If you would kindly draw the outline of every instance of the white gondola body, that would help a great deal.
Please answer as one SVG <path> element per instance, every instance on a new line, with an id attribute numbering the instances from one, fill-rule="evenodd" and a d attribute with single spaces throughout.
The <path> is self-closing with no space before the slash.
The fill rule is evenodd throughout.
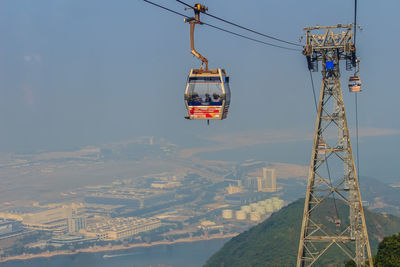
<path id="1" fill-rule="evenodd" d="M 361 92 L 361 79 L 357 76 L 353 76 L 349 78 L 349 85 L 348 83 L 349 88 L 349 92 Z"/>
<path id="2" fill-rule="evenodd" d="M 228 113 L 230 102 L 230 98 L 229 77 L 227 77 L 224 69 L 207 70 L 209 71 L 192 69 L 189 75 L 185 93 L 185 104 L 187 111 L 185 118 L 193 120 L 221 120 L 226 118 Z"/>

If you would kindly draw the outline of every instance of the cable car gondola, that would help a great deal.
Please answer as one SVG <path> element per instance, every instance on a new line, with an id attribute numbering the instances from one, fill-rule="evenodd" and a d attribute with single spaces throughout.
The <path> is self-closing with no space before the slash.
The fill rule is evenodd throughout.
<path id="1" fill-rule="evenodd" d="M 230 103 L 230 99 L 229 78 L 226 74 L 224 69 L 209 70 L 207 71 L 192 69 L 189 75 L 185 93 L 185 103 L 188 113 L 186 117 L 188 119 L 213 120 L 221 120 L 226 119 Z"/>
<path id="2" fill-rule="evenodd" d="M 326 154 L 327 144 L 321 140 L 318 145 L 318 154 L 323 155 L 325 155 Z"/>
<path id="3" fill-rule="evenodd" d="M 186 119 L 197 120 L 207 120 L 208 124 L 210 120 L 221 120 L 227 117 L 231 97 L 229 85 L 229 79 L 224 69 L 208 69 L 208 60 L 197 51 L 195 50 L 194 43 L 194 34 L 195 24 L 201 24 L 200 19 L 200 12 L 204 13 L 208 8 L 200 4 L 196 4 L 193 8 L 195 14 L 194 18 L 185 19 L 185 22 L 190 22 L 190 31 L 191 53 L 202 61 L 200 69 L 191 69 L 188 79 L 184 95 L 185 104 L 187 111 Z M 205 69 L 203 69 L 203 64 L 205 65 Z"/>
<path id="4" fill-rule="evenodd" d="M 357 76 L 353 76 L 349 78 L 349 85 L 348 83 L 349 88 L 349 92 L 360 92 L 361 90 L 361 79 Z"/>
<path id="5" fill-rule="evenodd" d="M 355 61 L 355 62 L 357 69 L 354 74 L 354 75 L 349 78 L 349 84 L 348 82 L 349 92 L 360 92 L 362 91 L 361 86 L 361 80 L 359 76 L 357 76 L 357 75 L 359 71 L 359 63 L 360 61 L 357 57 Z"/>

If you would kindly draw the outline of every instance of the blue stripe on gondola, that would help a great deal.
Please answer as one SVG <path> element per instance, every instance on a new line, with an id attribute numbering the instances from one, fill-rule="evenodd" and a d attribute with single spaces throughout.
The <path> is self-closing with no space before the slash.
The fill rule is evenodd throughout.
<path id="1" fill-rule="evenodd" d="M 197 102 L 188 102 L 188 105 L 191 106 L 221 106 L 222 104 L 222 102 L 212 102 L 208 103 L 208 102 L 201 104 L 203 103 Z"/>
<path id="2" fill-rule="evenodd" d="M 212 81 L 216 81 L 220 82 L 220 77 L 189 77 L 189 81 L 200 81 L 205 82 Z"/>

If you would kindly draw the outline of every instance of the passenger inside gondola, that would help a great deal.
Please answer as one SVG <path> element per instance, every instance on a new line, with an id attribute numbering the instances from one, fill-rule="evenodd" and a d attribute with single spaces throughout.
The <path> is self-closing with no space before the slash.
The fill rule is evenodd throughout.
<path id="1" fill-rule="evenodd" d="M 203 105 L 204 100 L 203 102 L 202 96 L 201 98 L 197 93 L 193 93 L 195 94 L 192 94 L 189 98 L 188 104 L 191 106 L 198 106 Z"/>
<path id="2" fill-rule="evenodd" d="M 211 98 L 209 94 L 207 92 L 205 95 L 205 103 L 203 104 L 209 105 L 211 101 Z"/>
<path id="3" fill-rule="evenodd" d="M 199 97 L 199 96 L 195 91 L 194 93 L 190 95 L 189 100 L 189 105 L 195 106 L 200 105 L 201 105 L 202 101 L 201 97 Z"/>
<path id="4" fill-rule="evenodd" d="M 214 93 L 213 96 L 212 100 L 210 104 L 213 105 L 222 105 L 222 100 L 220 95 L 216 93 Z"/>

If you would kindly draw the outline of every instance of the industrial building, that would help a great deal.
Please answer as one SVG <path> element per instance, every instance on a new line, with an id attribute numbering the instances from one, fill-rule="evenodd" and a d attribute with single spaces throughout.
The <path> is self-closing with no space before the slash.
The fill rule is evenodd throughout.
<path id="1" fill-rule="evenodd" d="M 15 220 L 0 220 L 0 238 L 19 232 L 22 230 L 21 223 Z"/>
<path id="2" fill-rule="evenodd" d="M 68 219 L 68 232 L 70 233 L 74 233 L 78 232 L 82 229 L 86 229 L 86 218 L 82 217 L 77 217 L 73 216 L 69 218 Z"/>
<path id="3" fill-rule="evenodd" d="M 23 210 L 22 212 L 14 211 L 6 212 L 0 214 L 0 217 L 7 219 L 12 219 L 21 222 L 23 227 L 27 229 L 34 230 L 48 231 L 55 233 L 63 233 L 68 231 L 68 218 L 72 218 L 72 214 L 75 214 L 76 205 L 60 205 L 58 206 L 53 206 L 50 208 L 40 208 L 34 207 L 31 209 Z"/>
<path id="4" fill-rule="evenodd" d="M 105 240 L 115 240 L 127 238 L 140 233 L 149 231 L 157 228 L 161 226 L 161 220 L 154 218 L 141 218 L 130 217 L 126 218 L 118 218 L 110 219 L 105 222 L 101 223 L 97 223 L 94 225 L 87 226 L 85 230 L 80 231 L 88 238 L 95 238 Z"/>

